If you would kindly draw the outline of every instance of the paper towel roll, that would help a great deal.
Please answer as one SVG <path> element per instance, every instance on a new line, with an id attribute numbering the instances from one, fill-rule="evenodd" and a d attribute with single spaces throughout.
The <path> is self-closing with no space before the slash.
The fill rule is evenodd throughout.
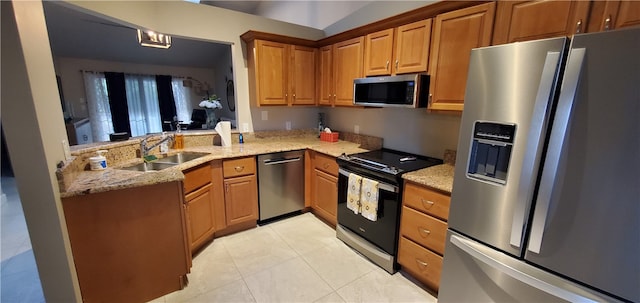
<path id="1" fill-rule="evenodd" d="M 231 140 L 231 125 L 230 121 L 222 121 L 217 123 L 215 130 L 217 132 L 221 139 L 221 145 L 224 147 L 230 147 L 232 143 Z"/>

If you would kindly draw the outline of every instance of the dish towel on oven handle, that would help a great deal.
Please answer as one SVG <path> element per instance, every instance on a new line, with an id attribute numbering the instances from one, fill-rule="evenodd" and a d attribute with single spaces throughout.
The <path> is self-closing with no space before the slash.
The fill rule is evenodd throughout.
<path id="1" fill-rule="evenodd" d="M 347 204 L 347 208 L 351 210 L 356 214 L 360 214 L 360 207 L 361 203 L 360 198 L 360 194 L 362 181 L 362 177 L 356 174 L 350 173 L 349 176 L 348 181 Z"/>
<path id="2" fill-rule="evenodd" d="M 361 196 L 360 200 L 362 205 L 361 208 L 361 212 L 362 216 L 372 221 L 376 221 L 377 219 L 378 202 L 379 192 L 378 188 L 379 184 L 378 181 L 371 180 L 363 177 L 362 181 Z"/>

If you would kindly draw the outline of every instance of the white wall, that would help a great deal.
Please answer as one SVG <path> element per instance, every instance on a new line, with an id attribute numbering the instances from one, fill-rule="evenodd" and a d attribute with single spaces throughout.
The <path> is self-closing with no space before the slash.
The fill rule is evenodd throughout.
<path id="1" fill-rule="evenodd" d="M 67 110 L 75 118 L 81 118 L 88 117 L 86 98 L 82 74 L 79 70 L 84 70 L 102 72 L 121 72 L 134 74 L 163 75 L 167 75 L 187 77 L 188 76 L 209 83 L 215 83 L 217 74 L 214 69 L 183 67 L 154 65 L 138 64 L 126 62 L 120 62 L 96 60 L 76 58 L 55 57 L 56 74 L 60 76 Z M 199 96 L 192 92 L 192 108 L 197 108 L 202 96 Z"/>
<path id="2" fill-rule="evenodd" d="M 264 17 L 282 20 L 297 24 L 305 24 L 315 28 L 323 29 L 339 20 L 343 15 L 339 12 L 348 11 L 353 11 L 357 10 L 373 1 L 261 1 L 257 7 L 256 14 Z"/>
<path id="3" fill-rule="evenodd" d="M 64 158 L 62 141 L 67 139 L 46 27 L 42 3 L 37 1 L 1 1 L 2 38 L 1 49 L 2 72 L 1 79 L 2 124 L 11 160 L 44 295 L 46 302 L 80 302 L 81 298 L 64 217 L 56 175 L 56 164 Z"/>

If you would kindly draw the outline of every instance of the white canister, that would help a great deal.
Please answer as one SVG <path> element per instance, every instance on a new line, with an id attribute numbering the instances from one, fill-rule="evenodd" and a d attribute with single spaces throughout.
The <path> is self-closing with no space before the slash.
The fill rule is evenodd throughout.
<path id="1" fill-rule="evenodd" d="M 98 156 L 91 157 L 89 158 L 91 170 L 103 170 L 108 167 L 107 166 L 106 158 L 102 155 L 108 151 L 106 150 L 99 150 L 96 152 Z"/>

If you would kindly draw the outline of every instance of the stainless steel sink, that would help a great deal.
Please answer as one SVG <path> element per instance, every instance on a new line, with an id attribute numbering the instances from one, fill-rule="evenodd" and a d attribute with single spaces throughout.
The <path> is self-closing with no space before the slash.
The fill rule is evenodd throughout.
<path id="1" fill-rule="evenodd" d="M 140 171 L 144 172 L 151 171 L 156 171 L 172 167 L 178 165 L 177 163 L 171 163 L 149 162 L 144 162 L 139 164 L 120 168 L 120 169 L 134 171 Z"/>
<path id="2" fill-rule="evenodd" d="M 165 163 L 180 164 L 199 158 L 210 154 L 206 153 L 196 152 L 181 152 L 170 156 L 169 156 L 155 160 L 150 163 Z"/>

